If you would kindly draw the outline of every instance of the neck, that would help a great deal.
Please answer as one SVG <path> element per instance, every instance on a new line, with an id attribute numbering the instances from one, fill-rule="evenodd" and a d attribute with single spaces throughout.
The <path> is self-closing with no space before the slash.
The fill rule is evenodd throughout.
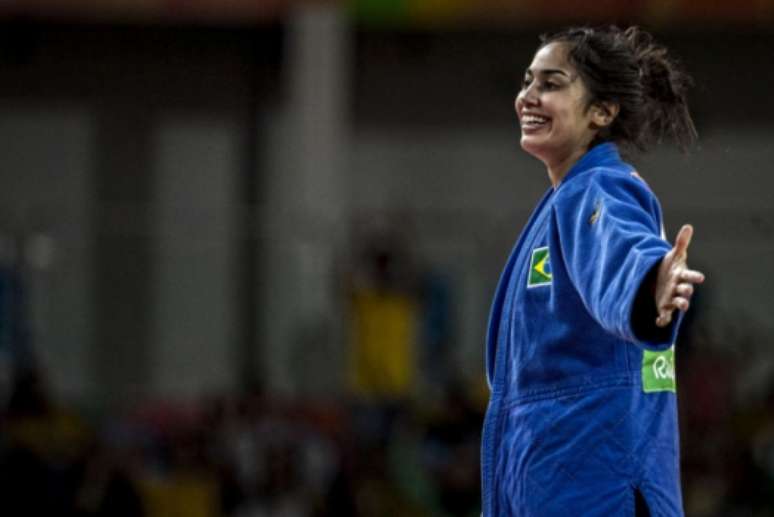
<path id="1" fill-rule="evenodd" d="M 559 159 L 549 162 L 544 162 L 546 166 L 549 179 L 554 189 L 558 188 L 561 182 L 572 167 L 587 151 L 589 149 L 579 148 Z"/>

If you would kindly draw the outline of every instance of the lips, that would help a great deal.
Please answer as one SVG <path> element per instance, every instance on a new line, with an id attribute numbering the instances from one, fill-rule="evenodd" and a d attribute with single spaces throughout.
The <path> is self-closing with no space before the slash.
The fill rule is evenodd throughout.
<path id="1" fill-rule="evenodd" d="M 544 116 L 539 114 L 533 113 L 523 113 L 520 120 L 521 125 L 523 131 L 528 132 L 536 131 L 547 125 L 550 121 L 550 118 Z"/>

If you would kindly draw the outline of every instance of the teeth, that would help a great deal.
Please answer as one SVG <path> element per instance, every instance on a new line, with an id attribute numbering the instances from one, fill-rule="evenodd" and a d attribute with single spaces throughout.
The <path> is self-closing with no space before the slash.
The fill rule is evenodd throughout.
<path id="1" fill-rule="evenodd" d="M 535 115 L 525 115 L 522 120 L 526 124 L 542 124 L 548 121 L 548 119 L 547 118 Z"/>

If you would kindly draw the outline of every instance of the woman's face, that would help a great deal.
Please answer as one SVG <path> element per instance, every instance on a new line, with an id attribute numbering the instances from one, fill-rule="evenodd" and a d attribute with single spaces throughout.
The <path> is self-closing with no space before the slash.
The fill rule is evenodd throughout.
<path id="1" fill-rule="evenodd" d="M 588 91 L 575 68 L 568 60 L 566 43 L 553 42 L 538 50 L 525 74 L 522 88 L 515 101 L 515 108 L 521 127 L 521 145 L 524 150 L 549 165 L 575 159 L 586 152 L 597 130 L 593 128 L 591 111 L 588 107 Z"/>

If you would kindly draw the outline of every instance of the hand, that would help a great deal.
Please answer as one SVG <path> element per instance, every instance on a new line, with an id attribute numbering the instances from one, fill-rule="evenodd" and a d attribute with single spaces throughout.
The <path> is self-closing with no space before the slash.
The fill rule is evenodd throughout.
<path id="1" fill-rule="evenodd" d="M 698 271 L 687 269 L 687 250 L 693 234 L 693 226 L 686 224 L 680 230 L 677 235 L 674 247 L 663 258 L 659 267 L 655 290 L 655 300 L 658 312 L 655 324 L 659 327 L 665 327 L 671 323 L 674 310 L 687 311 L 690 305 L 690 300 L 694 290 L 693 285 L 702 283 L 705 279 L 704 274 Z"/>

